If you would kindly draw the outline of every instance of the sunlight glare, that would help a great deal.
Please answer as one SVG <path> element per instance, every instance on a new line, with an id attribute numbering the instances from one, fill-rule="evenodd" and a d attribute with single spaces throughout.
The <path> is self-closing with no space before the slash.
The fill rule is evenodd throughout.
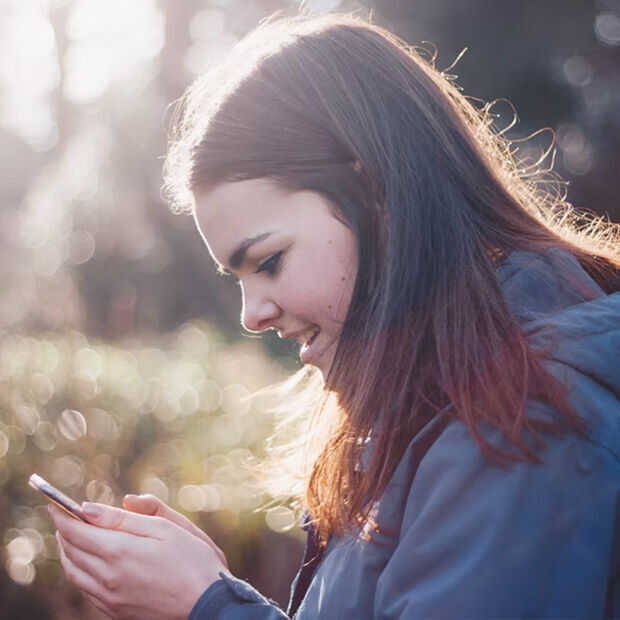
<path id="1" fill-rule="evenodd" d="M 114 79 L 127 80 L 134 76 L 140 64 L 155 58 L 162 50 L 165 40 L 165 30 L 164 15 L 153 0 L 135 0 L 130 3 L 119 0 L 110 0 L 104 3 L 97 0 L 76 0 L 72 5 L 67 24 L 67 34 L 72 43 L 64 58 L 65 71 L 64 94 L 73 103 L 90 103 L 102 96 Z"/>

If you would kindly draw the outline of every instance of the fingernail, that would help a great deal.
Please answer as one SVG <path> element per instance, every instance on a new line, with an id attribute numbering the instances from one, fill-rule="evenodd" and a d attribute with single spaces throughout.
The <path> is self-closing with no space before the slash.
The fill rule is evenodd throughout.
<path id="1" fill-rule="evenodd" d="M 88 502 L 84 502 L 82 505 L 82 509 L 87 516 L 91 518 L 98 518 L 101 514 L 101 508 L 95 504 Z"/>

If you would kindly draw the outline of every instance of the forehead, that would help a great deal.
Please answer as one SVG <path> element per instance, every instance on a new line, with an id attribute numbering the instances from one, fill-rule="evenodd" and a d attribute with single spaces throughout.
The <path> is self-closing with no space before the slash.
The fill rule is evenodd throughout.
<path id="1" fill-rule="evenodd" d="M 260 178 L 234 182 L 222 183 L 207 191 L 196 195 L 196 205 L 194 216 L 199 230 L 213 257 L 219 262 L 225 262 L 230 252 L 244 239 L 254 237 L 266 232 L 295 233 L 305 230 L 308 234 L 321 229 L 325 224 L 325 217 L 331 217 L 328 201 L 315 192 L 306 191 L 290 192 L 279 186 L 271 179 Z"/>
<path id="2" fill-rule="evenodd" d="M 251 236 L 251 232 L 258 226 L 262 226 L 266 220 L 286 216 L 288 211 L 285 207 L 287 192 L 268 179 L 260 178 L 234 182 L 224 182 L 206 192 L 196 195 L 195 217 L 203 236 L 209 238 L 215 235 L 219 237 L 232 234 L 236 236 Z"/>
<path id="3" fill-rule="evenodd" d="M 271 181 L 264 179 L 253 179 L 236 182 L 228 182 L 220 184 L 207 192 L 196 195 L 196 205 L 194 216 L 198 229 L 211 255 L 215 262 L 226 265 L 232 252 L 242 241 L 283 227 L 290 216 L 290 209 L 286 208 L 286 193 Z"/>

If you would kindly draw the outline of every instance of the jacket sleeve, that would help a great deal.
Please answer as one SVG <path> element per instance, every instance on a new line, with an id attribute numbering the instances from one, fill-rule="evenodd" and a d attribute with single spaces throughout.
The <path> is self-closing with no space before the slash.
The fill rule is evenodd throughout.
<path id="1" fill-rule="evenodd" d="M 220 573 L 220 579 L 213 583 L 202 595 L 195 605 L 190 614 L 188 620 L 287 620 L 288 616 L 279 608 L 275 602 L 264 597 L 247 582 Z"/>
<path id="2" fill-rule="evenodd" d="M 410 489 L 397 547 L 379 577 L 374 605 L 374 619 L 407 620 L 439 618 L 602 618 L 614 539 L 614 523 L 620 499 L 618 484 L 620 469 L 617 458 L 601 447 L 575 436 L 549 437 L 547 450 L 543 452 L 544 464 L 516 463 L 506 470 L 489 464 L 481 454 L 464 425 L 459 422 L 450 425 L 421 461 Z M 497 447 L 501 439 L 500 434 L 488 430 L 487 435 Z"/>

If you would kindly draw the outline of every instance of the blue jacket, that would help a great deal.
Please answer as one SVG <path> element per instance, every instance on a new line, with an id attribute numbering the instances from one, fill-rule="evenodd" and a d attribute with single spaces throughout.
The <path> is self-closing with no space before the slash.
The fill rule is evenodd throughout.
<path id="1" fill-rule="evenodd" d="M 317 557 L 314 532 L 309 528 L 305 563 L 294 581 L 287 614 L 242 580 L 223 577 L 206 590 L 191 612 L 190 620 L 366 619 L 539 618 L 620 618 L 620 293 L 605 295 L 570 254 L 556 249 L 543 254 L 514 252 L 497 271 L 504 297 L 534 346 L 554 346 L 548 368 L 570 387 L 570 398 L 578 413 L 594 427 L 588 438 L 573 433 L 559 437 L 545 434 L 544 464 L 519 463 L 504 471 L 485 460 L 463 424 L 438 415 L 425 425 L 412 440 L 376 508 L 375 517 L 384 529 L 399 532 L 395 539 L 374 534 L 372 544 L 351 535 L 331 539 L 324 553 Z M 547 419 L 553 410 L 539 401 L 528 402 L 528 415 Z M 497 446 L 508 447 L 498 430 L 484 426 L 485 436 Z M 537 329 L 543 324 L 553 327 L 554 340 Z"/>

